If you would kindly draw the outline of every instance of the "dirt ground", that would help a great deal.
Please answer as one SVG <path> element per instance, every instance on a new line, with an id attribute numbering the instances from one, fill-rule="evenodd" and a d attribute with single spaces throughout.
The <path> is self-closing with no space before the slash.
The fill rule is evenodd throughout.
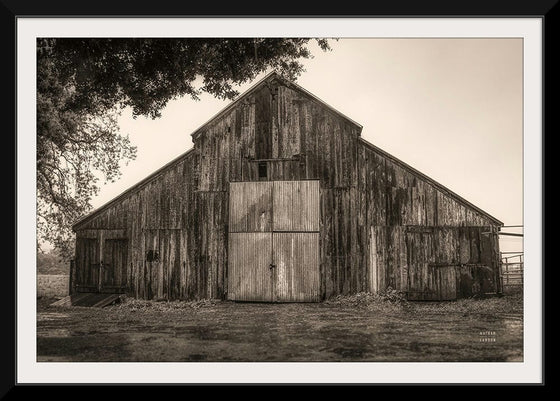
<path id="1" fill-rule="evenodd" d="M 226 301 L 172 302 L 153 302 L 133 300 L 103 308 L 49 306 L 56 298 L 37 298 L 37 361 L 96 361 L 169 362 L 173 361 L 238 362 L 287 362 L 304 361 L 327 362 L 370 361 L 432 362 L 439 361 L 523 361 L 523 323 L 522 298 L 519 293 L 499 298 L 436 303 L 419 303 L 378 300 L 367 293 L 314 304 L 281 304 L 237 303 Z"/>

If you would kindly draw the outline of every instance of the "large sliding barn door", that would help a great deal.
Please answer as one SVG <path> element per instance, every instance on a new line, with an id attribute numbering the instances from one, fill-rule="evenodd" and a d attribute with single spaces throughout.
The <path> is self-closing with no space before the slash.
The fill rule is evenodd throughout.
<path id="1" fill-rule="evenodd" d="M 228 299 L 243 301 L 294 302 L 319 301 L 319 181 L 276 181 L 274 182 L 242 182 L 230 184 L 229 260 L 228 279 Z"/>

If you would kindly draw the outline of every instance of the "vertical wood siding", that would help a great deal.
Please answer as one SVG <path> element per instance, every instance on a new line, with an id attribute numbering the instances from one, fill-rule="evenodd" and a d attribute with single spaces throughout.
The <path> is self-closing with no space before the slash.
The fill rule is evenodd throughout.
<path id="1" fill-rule="evenodd" d="M 381 291 L 390 286 L 403 291 L 416 287 L 419 279 L 428 281 L 417 239 L 407 233 L 411 227 L 440 227 L 446 231 L 433 231 L 434 260 L 438 263 L 488 263 L 495 274 L 499 261 L 496 232 L 486 237 L 483 233 L 495 224 L 475 209 L 467 206 L 444 190 L 359 138 L 360 128 L 295 87 L 271 81 L 244 97 L 231 108 L 202 128 L 195 139 L 194 150 L 172 163 L 140 186 L 129 192 L 78 225 L 76 231 L 119 229 L 125 231 L 128 242 L 124 275 L 128 294 L 140 298 L 160 297 L 174 299 L 224 298 L 228 293 L 228 251 L 233 253 L 231 232 L 246 231 L 265 232 L 272 223 L 269 210 L 264 206 L 268 201 L 268 189 L 258 195 L 253 214 L 234 216 L 229 228 L 229 216 L 247 196 L 229 199 L 230 185 L 241 185 L 245 181 L 275 181 L 319 180 L 318 208 L 306 211 L 298 204 L 285 212 L 284 229 L 289 230 L 290 213 L 318 213 L 318 232 L 320 272 L 318 285 L 321 299 L 361 291 Z M 76 282 L 84 282 L 92 273 L 86 265 L 95 255 L 88 254 L 86 241 L 78 240 L 76 247 Z M 146 262 L 146 252 L 156 248 L 161 256 L 158 262 Z M 456 277 L 474 277 L 475 273 L 466 273 L 458 268 Z M 266 177 L 259 177 L 259 163 L 266 164 Z M 437 273 L 440 281 L 451 280 L 451 273 Z M 304 221 L 296 229 L 316 229 Z M 290 191 L 308 190 L 296 183 Z M 459 297 L 466 290 L 457 285 L 456 292 Z"/>
<path id="2" fill-rule="evenodd" d="M 76 266 L 76 284 L 79 286 L 97 286 L 98 278 L 98 265 L 96 265 L 99 261 L 99 245 L 97 239 L 89 238 L 82 238 L 78 237 L 76 240 L 76 258 L 75 262 Z"/>
<path id="3" fill-rule="evenodd" d="M 315 302 L 320 300 L 319 275 L 319 234 L 303 232 L 289 233 L 282 232 L 280 233 L 273 233 L 273 259 L 276 265 L 275 286 L 275 300 L 279 302 Z"/>
<path id="4" fill-rule="evenodd" d="M 362 259 L 366 267 L 367 289 L 374 292 L 390 287 L 407 293 L 410 299 L 452 299 L 459 297 L 471 296 L 477 292 L 498 292 L 498 273 L 499 253 L 495 224 L 488 218 L 449 195 L 446 190 L 441 189 L 414 172 L 370 146 L 361 140 L 358 148 L 358 188 L 360 195 L 356 200 L 359 204 L 358 223 L 362 251 L 367 257 Z M 478 264 L 490 267 L 488 272 L 482 267 L 461 267 L 462 264 Z"/>
<path id="5" fill-rule="evenodd" d="M 355 200 L 359 192 L 357 188 L 357 141 L 359 128 L 299 91 L 283 86 L 263 88 L 247 97 L 222 117 L 205 127 L 195 141 L 195 148 L 201 154 L 200 179 L 199 187 L 206 191 L 222 191 L 226 188 L 221 184 L 229 179 L 232 185 L 242 185 L 242 181 L 259 181 L 258 159 L 266 159 L 267 179 L 271 181 L 300 180 L 320 180 L 321 193 L 318 208 L 304 213 L 318 213 L 321 218 L 312 221 L 319 221 L 320 297 L 324 298 L 339 293 L 348 293 L 366 289 L 367 269 L 358 253 L 361 246 L 358 242 L 358 220 L 350 218 L 360 211 Z M 271 110 L 271 144 L 258 138 L 259 134 L 269 129 L 261 119 L 266 110 Z M 291 227 L 294 216 L 287 214 L 302 211 L 297 204 L 295 208 L 287 208 L 284 223 L 283 230 L 300 229 L 305 227 Z M 248 222 L 243 221 L 250 216 L 233 216 L 231 231 L 241 231 Z M 268 222 L 268 210 L 256 208 L 260 213 L 253 217 L 253 221 Z M 219 265 L 227 274 L 227 254 Z M 232 202 L 237 204 L 247 197 L 230 200 L 228 211 L 232 211 Z M 305 188 L 292 188 L 285 191 L 305 191 Z M 253 227 L 259 230 L 269 229 L 266 225 Z M 221 229 L 226 236 L 228 229 L 225 224 Z M 227 244 L 218 243 L 221 249 L 227 249 Z M 230 176 L 216 175 L 218 171 Z M 300 220 L 303 226 L 310 224 Z M 229 164 L 227 169 L 219 166 Z M 309 231 L 316 228 L 309 226 Z"/>
<path id="6" fill-rule="evenodd" d="M 262 233 L 253 232 L 249 233 L 230 233 L 229 254 L 231 259 L 228 283 L 228 298 L 232 300 L 253 301 L 273 301 L 273 286 L 272 277 L 273 273 L 269 266 L 271 262 L 272 242 L 272 237 L 271 233 Z"/>
<path id="7" fill-rule="evenodd" d="M 106 272 L 108 280 L 117 280 L 124 284 L 128 295 L 146 299 L 192 299 L 206 297 L 208 293 L 217 293 L 218 270 L 214 269 L 208 272 L 208 262 L 224 256 L 225 251 L 211 250 L 207 240 L 219 236 L 220 232 L 214 233 L 205 231 L 206 237 L 198 235 L 204 230 L 221 224 L 220 214 L 225 216 L 226 212 L 223 208 L 228 201 L 223 194 L 207 194 L 198 191 L 199 175 L 197 169 L 199 157 L 195 152 L 191 152 L 176 161 L 143 185 L 132 191 L 125 197 L 96 214 L 79 226 L 77 232 L 78 236 L 102 231 L 119 230 L 119 236 L 126 239 L 121 262 L 123 267 L 121 272 Z M 148 250 L 156 250 L 159 254 L 159 260 L 150 262 L 145 258 Z M 202 221 L 198 216 L 201 206 L 206 213 L 210 213 L 212 218 Z M 76 253 L 77 259 L 83 259 L 80 240 L 78 240 Z M 209 275 L 215 279 L 216 283 L 207 284 Z M 81 268 L 77 266 L 77 275 L 81 274 Z M 109 248 L 104 247 L 105 252 L 109 252 Z M 213 288 L 208 292 L 208 285 Z M 207 257 L 211 251 L 212 258 Z"/>
<path id="8" fill-rule="evenodd" d="M 319 203 L 319 181 L 275 181 L 274 186 L 272 208 L 274 211 L 274 218 L 273 231 L 319 231 L 319 210 L 317 206 Z"/>
<path id="9" fill-rule="evenodd" d="M 126 286 L 127 250 L 127 241 L 120 239 L 106 239 L 103 249 L 103 260 L 102 283 L 102 287 L 107 288 L 109 287 L 118 289 L 122 286 Z"/>

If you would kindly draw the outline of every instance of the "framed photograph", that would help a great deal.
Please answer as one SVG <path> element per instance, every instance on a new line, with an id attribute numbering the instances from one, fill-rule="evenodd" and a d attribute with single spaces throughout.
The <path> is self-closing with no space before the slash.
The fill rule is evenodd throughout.
<path id="1" fill-rule="evenodd" d="M 15 17 L 17 193 L 16 384 L 172 384 L 334 384 L 493 384 L 543 384 L 543 258 L 542 251 L 543 35 L 544 13 L 527 16 L 254 16 L 25 16 Z"/>

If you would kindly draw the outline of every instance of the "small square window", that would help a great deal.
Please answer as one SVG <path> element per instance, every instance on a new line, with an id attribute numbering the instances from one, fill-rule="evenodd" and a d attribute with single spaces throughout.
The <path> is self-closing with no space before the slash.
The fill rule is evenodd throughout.
<path id="1" fill-rule="evenodd" d="M 148 250 L 146 253 L 146 260 L 149 262 L 154 262 L 159 260 L 159 252 L 156 250 Z"/>
<path id="2" fill-rule="evenodd" d="M 258 172 L 259 178 L 266 178 L 268 177 L 267 172 L 267 163 L 265 162 L 259 162 L 258 167 Z"/>

